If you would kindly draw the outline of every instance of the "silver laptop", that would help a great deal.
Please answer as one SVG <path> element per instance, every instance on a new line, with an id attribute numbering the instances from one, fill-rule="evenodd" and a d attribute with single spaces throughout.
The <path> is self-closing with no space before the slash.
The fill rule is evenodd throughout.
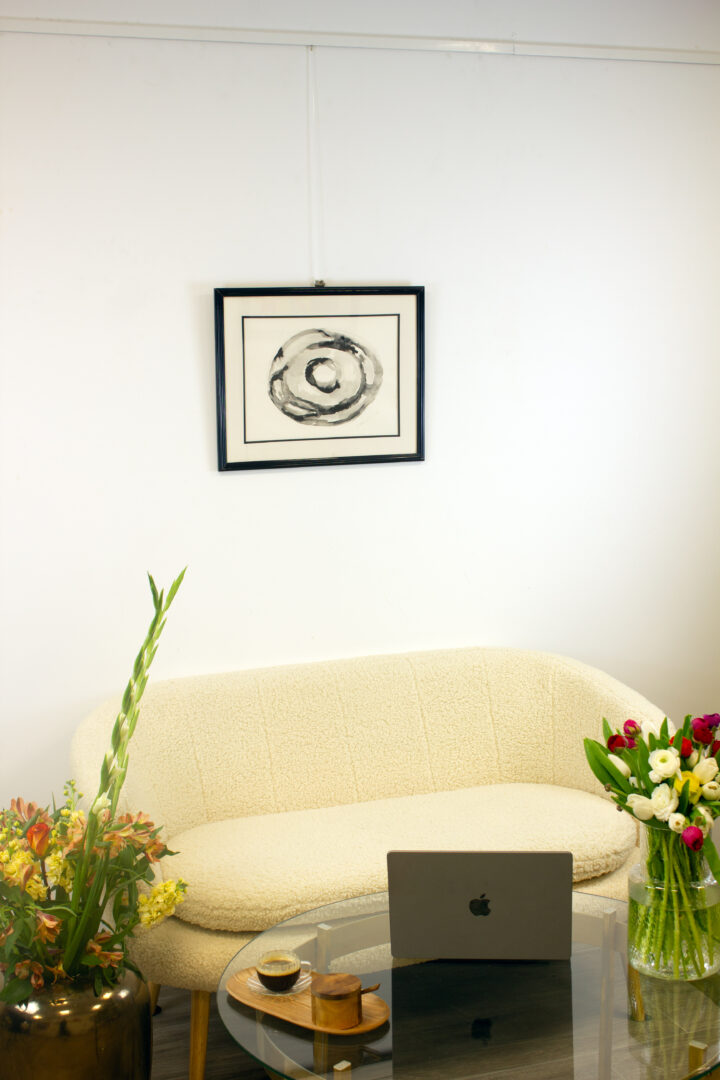
<path id="1" fill-rule="evenodd" d="M 412 959 L 426 958 L 492 960 L 569 960 L 572 935 L 572 854 L 568 852 L 507 852 L 391 851 L 387 854 L 391 951 L 394 957 Z"/>

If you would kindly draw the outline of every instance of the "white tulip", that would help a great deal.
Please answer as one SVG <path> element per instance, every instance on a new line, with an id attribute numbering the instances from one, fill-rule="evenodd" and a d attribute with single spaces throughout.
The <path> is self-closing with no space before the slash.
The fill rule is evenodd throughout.
<path id="1" fill-rule="evenodd" d="M 696 765 L 699 759 L 699 753 L 696 749 L 691 754 L 686 760 L 688 766 L 691 770 Z"/>
<path id="2" fill-rule="evenodd" d="M 702 830 L 704 836 L 707 836 L 713 824 L 713 817 L 707 808 L 698 805 L 693 815 L 693 823 Z"/>
<path id="3" fill-rule="evenodd" d="M 701 791 L 704 798 L 710 801 L 714 801 L 720 799 L 720 783 L 715 780 L 711 780 L 702 786 Z"/>
<path id="4" fill-rule="evenodd" d="M 671 830 L 678 833 L 682 833 L 687 826 L 688 822 L 685 816 L 675 812 L 670 814 L 668 820 L 668 824 Z"/>
<path id="5" fill-rule="evenodd" d="M 697 777 L 702 785 L 712 781 L 716 776 L 718 772 L 718 763 L 714 757 L 707 757 L 699 761 L 693 768 L 693 772 Z"/>
<path id="6" fill-rule="evenodd" d="M 608 759 L 623 776 L 627 778 L 631 777 L 631 770 L 627 763 L 614 754 L 608 754 Z"/>
<path id="7" fill-rule="evenodd" d="M 659 821 L 668 821 L 670 814 L 674 812 L 678 806 L 679 798 L 678 792 L 672 787 L 666 784 L 662 784 L 655 788 L 650 799 L 654 815 Z"/>
<path id="8" fill-rule="evenodd" d="M 643 795 L 635 794 L 630 794 L 627 798 L 626 803 L 635 817 L 643 821 L 648 821 L 653 817 L 655 812 L 651 800 Z"/>

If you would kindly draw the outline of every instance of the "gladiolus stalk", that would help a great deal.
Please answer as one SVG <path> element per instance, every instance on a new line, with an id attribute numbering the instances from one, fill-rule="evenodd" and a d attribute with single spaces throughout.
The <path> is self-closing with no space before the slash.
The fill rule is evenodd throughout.
<path id="1" fill-rule="evenodd" d="M 163 591 L 158 591 L 152 576 L 148 574 L 154 605 L 154 615 L 133 667 L 133 671 L 124 693 L 120 712 L 116 720 L 111 737 L 111 747 L 102 764 L 99 790 L 89 812 L 83 847 L 82 861 L 74 879 L 70 906 L 72 913 L 68 920 L 67 940 L 61 963 L 68 976 L 77 975 L 81 948 L 97 934 L 108 896 L 101 900 L 105 885 L 110 854 L 108 850 L 100 863 L 95 855 L 94 875 L 88 895 L 87 886 L 98 829 L 98 810 L 108 807 L 111 820 L 115 815 L 128 764 L 128 745 L 136 726 L 139 713 L 139 706 L 147 681 L 149 668 L 154 658 L 165 623 L 165 617 L 184 577 L 184 569 L 172 584 L 166 598 Z"/>

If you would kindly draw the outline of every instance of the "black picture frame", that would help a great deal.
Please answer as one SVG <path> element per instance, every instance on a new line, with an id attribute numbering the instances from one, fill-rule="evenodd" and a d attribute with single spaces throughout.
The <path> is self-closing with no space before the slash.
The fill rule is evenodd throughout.
<path id="1" fill-rule="evenodd" d="M 214 289 L 218 460 L 219 471 L 424 460 L 424 286 L 332 287 L 318 286 L 303 288 L 218 288 Z"/>

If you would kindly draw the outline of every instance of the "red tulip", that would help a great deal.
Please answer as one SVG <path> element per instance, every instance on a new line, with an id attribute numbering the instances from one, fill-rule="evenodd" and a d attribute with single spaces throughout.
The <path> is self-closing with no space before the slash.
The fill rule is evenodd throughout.
<path id="1" fill-rule="evenodd" d="M 683 830 L 681 837 L 683 841 L 692 851 L 699 851 L 703 847 L 704 837 L 702 830 L 695 826 L 689 826 Z"/>
<path id="2" fill-rule="evenodd" d="M 680 756 L 686 758 L 690 756 L 693 750 L 691 739 L 683 736 L 679 736 L 677 732 L 670 741 L 675 746 L 675 739 L 681 738 L 681 742 L 679 750 Z"/>
<path id="3" fill-rule="evenodd" d="M 712 743 L 714 738 L 713 730 L 703 718 L 694 718 L 692 722 L 693 735 L 696 741 L 708 745 Z"/>
<path id="4" fill-rule="evenodd" d="M 616 734 L 609 737 L 607 741 L 607 746 L 610 751 L 613 752 L 618 749 L 624 748 L 628 746 L 628 741 L 623 735 Z"/>

